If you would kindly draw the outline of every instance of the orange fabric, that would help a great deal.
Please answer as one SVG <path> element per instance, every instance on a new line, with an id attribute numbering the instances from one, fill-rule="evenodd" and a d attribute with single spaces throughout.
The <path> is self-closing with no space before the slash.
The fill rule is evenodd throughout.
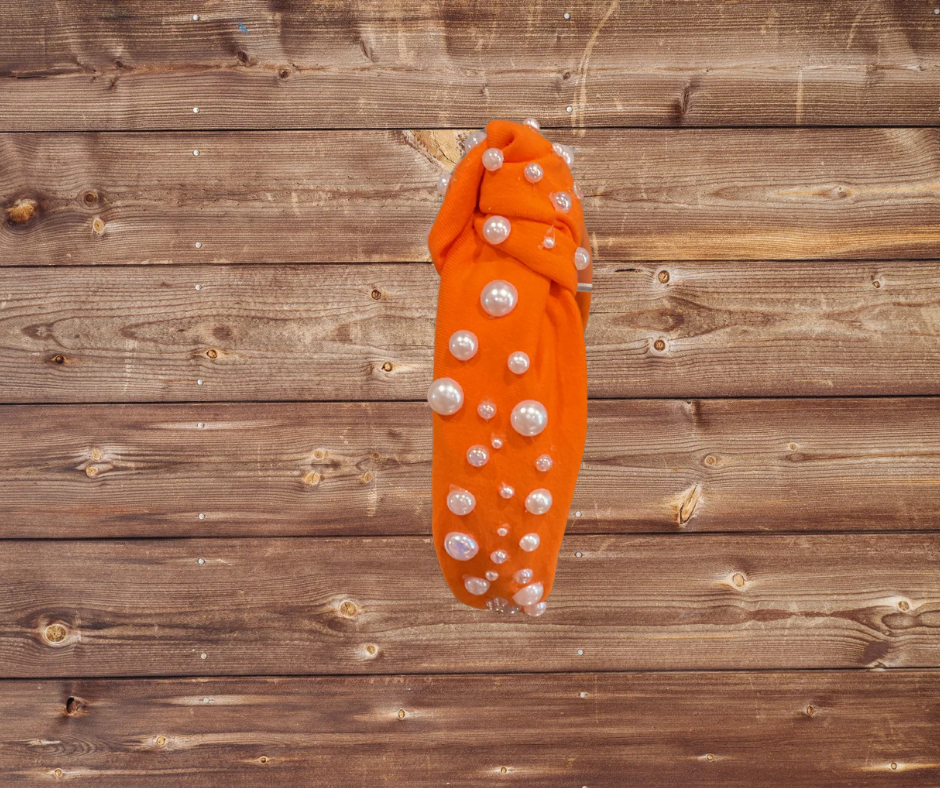
<path id="1" fill-rule="evenodd" d="M 486 127 L 486 140 L 471 148 L 454 168 L 443 204 L 428 236 L 431 258 L 440 276 L 432 379 L 453 378 L 463 389 L 463 406 L 450 416 L 433 411 L 433 540 L 443 575 L 457 600 L 477 608 L 523 608 L 512 598 L 525 585 L 542 582 L 543 592 L 539 601 L 548 600 L 585 445 L 587 396 L 584 330 L 588 319 L 590 293 L 576 292 L 578 281 L 591 281 L 591 266 L 579 272 L 573 259 L 578 246 L 591 249 L 582 211 L 569 166 L 540 132 L 520 123 L 494 119 Z M 480 293 L 491 280 L 511 281 L 518 293 L 518 304 L 507 315 L 493 318 L 481 305 Z M 547 427 L 532 438 L 519 433 L 510 425 L 510 415 L 517 402 L 530 399 L 542 403 L 548 414 Z M 466 362 L 459 360 L 449 351 L 449 338 L 459 330 L 473 331 L 479 342 L 478 352 Z M 471 536 L 479 551 L 469 560 L 457 560 L 444 549 L 447 534 L 457 532 Z M 482 228 L 488 216 L 499 215 L 511 220 L 509 237 L 498 245 L 485 241 Z M 447 507 L 447 497 L 454 486 L 467 490 L 476 498 L 472 512 L 458 516 Z M 551 491 L 552 505 L 544 515 L 526 511 L 526 495 L 540 487 Z M 499 573 L 483 594 L 473 594 L 465 586 L 465 577 L 485 579 L 487 571 Z M 525 373 L 517 375 L 506 365 L 511 352 L 525 351 L 531 364 Z M 486 445 L 490 459 L 481 468 L 467 462 L 468 449 L 475 445 Z M 488 148 L 501 149 L 505 163 L 495 171 L 485 169 L 482 158 Z M 559 211 L 550 197 L 551 192 L 567 192 L 573 200 L 569 213 Z M 524 166 L 536 161 L 545 171 L 539 183 L 530 183 L 524 177 Z M 477 405 L 487 397 L 496 403 L 496 416 L 488 421 L 478 414 Z M 528 553 L 519 547 L 524 534 L 539 534 L 540 546 Z M 550 454 L 553 466 L 545 473 L 534 462 L 540 455 Z M 532 580 L 522 584 L 512 578 L 519 569 L 532 569 Z M 510 499 L 501 498 L 499 488 L 503 482 L 516 490 Z M 504 549 L 509 559 L 497 565 L 490 554 Z M 554 227 L 554 247 L 543 248 L 546 232 Z M 502 448 L 492 448 L 494 436 L 502 440 Z"/>

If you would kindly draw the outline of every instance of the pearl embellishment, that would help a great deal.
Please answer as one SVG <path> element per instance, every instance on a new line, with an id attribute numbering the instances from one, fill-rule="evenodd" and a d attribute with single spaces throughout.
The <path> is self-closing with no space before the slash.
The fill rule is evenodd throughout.
<path id="1" fill-rule="evenodd" d="M 503 439 L 495 435 L 493 435 L 491 439 L 491 444 L 494 449 L 498 449 L 502 448 L 503 444 Z"/>
<path id="2" fill-rule="evenodd" d="M 535 551 L 540 543 L 540 538 L 538 534 L 534 533 L 529 533 L 521 538 L 519 544 L 522 550 L 529 552 Z"/>
<path id="3" fill-rule="evenodd" d="M 513 601 L 522 606 L 532 605 L 538 602 L 541 598 L 544 592 L 543 583 L 537 582 L 522 588 L 517 591 L 513 596 Z"/>
<path id="4" fill-rule="evenodd" d="M 583 200 L 583 193 L 579 185 L 575 182 L 573 185 L 573 190 L 576 196 L 579 200 Z"/>
<path id="5" fill-rule="evenodd" d="M 513 576 L 514 581 L 523 585 L 527 583 L 532 579 L 533 573 L 532 569 L 525 568 L 517 571 Z"/>
<path id="6" fill-rule="evenodd" d="M 503 280 L 493 280 L 483 287 L 480 298 L 481 304 L 485 312 L 494 317 L 504 316 L 514 309 L 518 301 L 518 291 L 510 282 Z"/>
<path id="7" fill-rule="evenodd" d="M 499 490 L 500 496 L 505 499 L 509 499 L 513 497 L 515 491 L 513 487 L 505 483 L 501 483 Z"/>
<path id="8" fill-rule="evenodd" d="M 536 459 L 535 464 L 536 467 L 539 471 L 546 472 L 551 469 L 553 462 L 551 456 L 547 454 L 543 454 Z"/>
<path id="9" fill-rule="evenodd" d="M 508 560 L 508 553 L 503 550 L 499 550 L 492 552 L 490 557 L 492 562 L 496 564 L 501 564 Z"/>
<path id="10" fill-rule="evenodd" d="M 501 528 L 497 529 L 497 535 L 504 537 L 508 534 L 508 529 L 505 527 L 500 527 Z"/>
<path id="11" fill-rule="evenodd" d="M 542 615 L 547 610 L 547 604 L 545 601 L 541 601 L 532 605 L 527 605 L 523 607 L 524 612 L 529 615 L 535 617 Z"/>
<path id="12" fill-rule="evenodd" d="M 445 174 L 438 179 L 437 186 L 437 190 L 442 196 L 446 194 L 451 176 L 450 174 Z"/>
<path id="13" fill-rule="evenodd" d="M 467 152 L 477 145 L 484 141 L 486 138 L 486 132 L 479 130 L 468 135 L 464 142 L 464 150 Z"/>
<path id="14" fill-rule="evenodd" d="M 495 171 L 502 167 L 504 159 L 502 151 L 497 148 L 488 148 L 482 155 L 482 162 L 485 168 L 489 171 Z"/>
<path id="15" fill-rule="evenodd" d="M 466 576 L 464 582 L 465 587 L 472 595 L 482 595 L 489 589 L 490 585 L 489 581 L 476 577 Z"/>
<path id="16" fill-rule="evenodd" d="M 485 239 L 491 244 L 496 245 L 502 243 L 509 236 L 511 229 L 511 223 L 507 218 L 497 215 L 493 215 L 486 219 L 483 226 L 483 234 Z"/>
<path id="17" fill-rule="evenodd" d="M 552 502 L 552 497 L 550 491 L 544 488 L 539 488 L 529 493 L 526 499 L 525 504 L 526 510 L 533 514 L 538 515 L 545 514 L 551 508 Z"/>
<path id="18" fill-rule="evenodd" d="M 490 581 L 494 581 L 498 579 L 499 575 L 496 571 L 487 571 L 485 574 L 486 579 Z"/>
<path id="19" fill-rule="evenodd" d="M 472 493 L 462 488 L 454 487 L 447 497 L 447 506 L 454 514 L 462 516 L 468 514 L 474 509 L 476 501 Z"/>
<path id="20" fill-rule="evenodd" d="M 561 191 L 551 193 L 550 197 L 555 206 L 560 212 L 565 213 L 569 212 L 573 204 L 571 196 L 567 192 Z"/>
<path id="21" fill-rule="evenodd" d="M 459 383 L 451 378 L 446 377 L 435 380 L 430 384 L 427 395 L 427 399 L 433 411 L 441 415 L 451 415 L 461 409 L 464 399 L 463 390 Z"/>
<path id="22" fill-rule="evenodd" d="M 573 150 L 570 146 L 564 145 L 560 143 L 553 143 L 552 148 L 554 152 L 564 160 L 569 167 L 572 166 L 574 161 Z"/>
<path id="23" fill-rule="evenodd" d="M 534 162 L 527 164 L 523 171 L 525 179 L 530 183 L 534 184 L 540 181 L 544 174 L 544 169 L 537 163 Z"/>
<path id="24" fill-rule="evenodd" d="M 489 459 L 489 450 L 484 445 L 475 445 L 468 448 L 467 456 L 467 460 L 470 465 L 474 467 L 481 467 L 486 464 Z"/>
<path id="25" fill-rule="evenodd" d="M 530 360 L 527 354 L 521 350 L 511 353 L 508 359 L 508 366 L 511 371 L 517 375 L 522 374 L 528 370 L 530 364 Z"/>
<path id="26" fill-rule="evenodd" d="M 520 435 L 531 437 L 537 435 L 547 427 L 548 416 L 546 408 L 539 402 L 535 400 L 523 400 L 514 407 L 510 419 L 513 427 Z"/>
<path id="27" fill-rule="evenodd" d="M 495 417 L 496 409 L 495 403 L 489 398 L 482 400 L 477 409 L 478 414 L 487 421 Z"/>
<path id="28" fill-rule="evenodd" d="M 474 539 L 468 535 L 460 532 L 449 532 L 444 539 L 444 548 L 448 555 L 457 560 L 462 561 L 468 561 L 476 555 L 479 549 L 478 545 Z"/>
<path id="29" fill-rule="evenodd" d="M 535 130 L 540 130 L 540 123 L 534 118 L 530 117 L 523 120 L 522 123 L 527 126 Z"/>
<path id="30" fill-rule="evenodd" d="M 466 330 L 460 330 L 451 335 L 449 342 L 449 350 L 454 357 L 461 361 L 466 361 L 473 357 L 478 351 L 479 344 L 477 336 L 473 332 Z"/>
<path id="31" fill-rule="evenodd" d="M 575 252 L 574 257 L 574 261 L 575 267 L 579 270 L 583 270 L 588 267 L 591 261 L 590 251 L 582 247 L 578 247 Z"/>

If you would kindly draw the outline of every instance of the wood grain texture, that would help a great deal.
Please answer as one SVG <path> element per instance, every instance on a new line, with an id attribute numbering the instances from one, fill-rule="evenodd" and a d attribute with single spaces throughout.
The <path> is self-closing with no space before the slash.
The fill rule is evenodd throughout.
<path id="1" fill-rule="evenodd" d="M 279 400 L 424 400 L 431 377 L 439 276 L 428 264 L 387 265 L 50 267 L 0 268 L 0 399 L 8 403 Z M 940 263 L 883 261 L 820 264 L 783 261 L 754 263 L 684 262 L 595 266 L 592 311 L 586 334 L 589 394 L 592 398 L 889 395 L 934 395 L 940 391 Z"/>
<path id="2" fill-rule="evenodd" d="M 430 535 L 431 428 L 426 403 L 240 403 L 236 404 L 13 406 L 0 407 L 0 538 L 59 538 L 316 535 Z M 675 400 L 590 401 L 585 453 L 568 523 L 569 533 L 936 530 L 940 498 L 940 400 L 935 398 L 865 399 Z"/>
<path id="3" fill-rule="evenodd" d="M 566 536 L 546 614 L 536 618 L 476 610 L 457 602 L 445 584 L 429 537 L 411 537 L 28 541 L 5 541 L 0 558 L 0 677 L 409 673 L 785 668 L 940 667 L 940 534 L 831 535 Z"/>
<path id="4" fill-rule="evenodd" d="M 787 785 L 856 788 L 867 785 L 934 786 L 940 778 L 937 743 L 940 738 L 940 683 L 934 671 L 837 672 L 817 671 L 798 673 L 591 673 L 528 675 L 113 680 L 7 681 L 0 683 L 0 777 L 12 784 L 46 784 L 57 775 L 101 786 L 250 786 L 275 785 L 368 786 L 382 779 L 394 785 L 471 787 L 512 784 L 550 788 L 621 785 L 622 774 L 647 787 L 746 785 L 771 788 Z"/>
<path id="5" fill-rule="evenodd" d="M 909 0 L 760 2 L 732 3 L 710 0 L 628 3 L 606 0 L 577 0 L 564 4 L 494 2 L 427 4 L 406 0 L 384 3 L 269 4 L 252 0 L 233 2 L 123 2 L 118 12 L 109 2 L 41 1 L 27 6 L 7 5 L 0 9 L 0 127 L 11 130 L 219 128 L 358 127 L 480 125 L 491 118 L 533 114 L 549 125 L 936 125 L 940 75 L 939 22 L 930 3 Z"/>
<path id="6" fill-rule="evenodd" d="M 441 205 L 434 183 L 460 156 L 459 144 L 468 130 L 225 132 L 4 134 L 0 141 L 0 264 L 11 265 L 232 262 L 243 263 L 429 261 L 425 235 Z M 548 132 L 550 139 L 572 144 L 577 152 L 572 171 L 585 193 L 585 211 L 596 260 L 939 258 L 940 254 L 940 130 L 932 129 L 802 129 L 643 130 L 607 129 Z"/>

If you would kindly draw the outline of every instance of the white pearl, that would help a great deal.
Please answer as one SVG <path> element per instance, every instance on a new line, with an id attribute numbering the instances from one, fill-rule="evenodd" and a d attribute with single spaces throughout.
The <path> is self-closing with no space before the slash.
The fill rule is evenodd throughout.
<path id="1" fill-rule="evenodd" d="M 489 589 L 490 585 L 489 581 L 477 577 L 467 576 L 464 580 L 465 589 L 474 595 L 482 595 Z"/>
<path id="2" fill-rule="evenodd" d="M 499 550 L 492 552 L 490 557 L 492 562 L 496 564 L 501 564 L 505 562 L 509 557 L 507 552 L 503 550 Z"/>
<path id="3" fill-rule="evenodd" d="M 509 499 L 513 497 L 515 491 L 513 487 L 505 483 L 501 483 L 499 490 L 501 497 L 505 499 Z"/>
<path id="4" fill-rule="evenodd" d="M 469 560 L 477 554 L 479 547 L 476 541 L 469 535 L 459 532 L 449 532 L 444 539 L 444 546 L 446 553 L 456 560 L 465 561 Z"/>
<path id="5" fill-rule="evenodd" d="M 528 370 L 530 364 L 530 360 L 527 354 L 522 351 L 516 351 L 511 353 L 508 359 L 508 366 L 511 371 L 516 374 L 522 374 Z"/>
<path id="6" fill-rule="evenodd" d="M 583 193 L 579 185 L 575 182 L 573 185 L 573 190 L 576 196 L 579 200 L 583 200 Z"/>
<path id="7" fill-rule="evenodd" d="M 455 487 L 447 496 L 447 506 L 455 515 L 465 515 L 469 513 L 474 509 L 476 501 L 472 493 L 464 489 Z"/>
<path id="8" fill-rule="evenodd" d="M 499 613 L 503 613 L 508 612 L 509 606 L 509 602 L 505 598 L 499 597 L 495 597 L 494 599 L 487 601 L 487 607 Z"/>
<path id="9" fill-rule="evenodd" d="M 535 400 L 522 400 L 514 407 L 511 414 L 511 423 L 513 427 L 519 434 L 530 437 L 540 434 L 547 426 L 548 416 L 545 406 Z"/>
<path id="10" fill-rule="evenodd" d="M 542 246 L 547 249 L 551 249 L 555 246 L 554 229 L 552 226 L 547 232 L 542 242 Z"/>
<path id="11" fill-rule="evenodd" d="M 497 535 L 504 537 L 508 534 L 508 529 L 505 527 L 500 527 L 501 528 L 497 529 Z"/>
<path id="12" fill-rule="evenodd" d="M 482 155 L 482 162 L 485 168 L 489 171 L 494 171 L 502 167 L 504 159 L 503 152 L 497 148 L 488 148 Z"/>
<path id="13" fill-rule="evenodd" d="M 464 150 L 467 152 L 474 147 L 482 142 L 486 139 L 486 133 L 481 130 L 472 133 L 464 140 Z"/>
<path id="14" fill-rule="evenodd" d="M 538 534 L 534 533 L 529 533 L 521 538 L 519 544 L 522 549 L 527 552 L 532 552 L 540 545 L 540 538 Z"/>
<path id="15" fill-rule="evenodd" d="M 529 183 L 536 183 L 540 181 L 544 174 L 543 168 L 537 162 L 530 162 L 524 169 L 524 176 Z"/>
<path id="16" fill-rule="evenodd" d="M 535 130 L 540 130 L 540 123 L 534 118 L 530 117 L 523 120 L 522 123 L 530 127 Z"/>
<path id="17" fill-rule="evenodd" d="M 472 332 L 468 330 L 460 330 L 453 333 L 449 340 L 449 349 L 452 355 L 459 360 L 466 361 L 473 357 L 477 353 L 479 345 L 477 336 Z"/>
<path id="18" fill-rule="evenodd" d="M 579 270 L 583 270 L 588 267 L 591 261 L 590 251 L 582 247 L 578 247 L 575 252 L 574 257 L 574 261 L 575 267 Z"/>
<path id="19" fill-rule="evenodd" d="M 489 459 L 489 450 L 484 445 L 475 445 L 468 448 L 467 457 L 467 461 L 474 467 L 481 467 L 486 464 Z"/>
<path id="20" fill-rule="evenodd" d="M 498 579 L 499 575 L 496 571 L 487 571 L 485 574 L 486 579 L 492 582 Z"/>
<path id="21" fill-rule="evenodd" d="M 573 165 L 574 160 L 573 149 L 569 146 L 558 143 L 553 143 L 552 147 L 554 152 L 564 160 L 569 167 Z"/>
<path id="22" fill-rule="evenodd" d="M 517 614 L 522 608 L 514 605 L 509 607 L 508 612 L 510 614 Z"/>
<path id="23" fill-rule="evenodd" d="M 487 421 L 493 418 L 496 412 L 496 406 L 494 402 L 487 398 L 482 401 L 478 406 L 477 411 L 479 415 Z"/>
<path id="24" fill-rule="evenodd" d="M 539 488 L 529 493 L 526 499 L 525 504 L 526 510 L 533 514 L 538 515 L 545 514 L 551 508 L 552 502 L 552 497 L 550 491 L 544 488 Z"/>
<path id="25" fill-rule="evenodd" d="M 494 317 L 504 316 L 513 310 L 518 301 L 518 292 L 514 285 L 504 280 L 492 280 L 482 289 L 480 299 L 483 309 L 490 315 Z"/>
<path id="26" fill-rule="evenodd" d="M 553 462 L 551 456 L 547 454 L 543 454 L 536 459 L 535 463 L 536 467 L 539 471 L 546 472 L 551 469 Z"/>
<path id="27" fill-rule="evenodd" d="M 544 592 L 543 583 L 537 582 L 522 588 L 517 591 L 512 597 L 515 602 L 523 607 L 537 603 L 541 598 Z"/>
<path id="28" fill-rule="evenodd" d="M 442 196 L 446 194 L 451 176 L 450 174 L 445 174 L 438 179 L 437 186 L 437 190 Z"/>
<path id="29" fill-rule="evenodd" d="M 524 584 L 528 583 L 532 578 L 534 572 L 530 569 L 526 568 L 517 571 L 513 576 L 513 578 L 517 583 Z"/>
<path id="30" fill-rule="evenodd" d="M 463 390 L 459 383 L 451 378 L 445 377 L 433 381 L 429 386 L 427 398 L 432 410 L 441 415 L 451 415 L 461 409 L 464 399 Z"/>
<path id="31" fill-rule="evenodd" d="M 527 605 L 523 607 L 524 612 L 529 615 L 535 617 L 542 615 L 547 610 L 547 602 L 541 601 L 532 605 Z"/>
<path id="32" fill-rule="evenodd" d="M 491 244 L 496 245 L 502 243 L 509 236 L 511 229 L 511 223 L 507 218 L 498 215 L 494 215 L 487 218 L 484 223 L 483 230 L 484 238 Z"/>
<path id="33" fill-rule="evenodd" d="M 493 435 L 491 440 L 491 444 L 493 448 L 498 449 L 502 448 L 503 444 L 503 440 L 499 437 L 495 435 Z"/>
<path id="34" fill-rule="evenodd" d="M 565 213 L 569 212 L 573 204 L 571 196 L 565 191 L 551 193 L 550 197 L 555 206 L 560 212 Z"/>

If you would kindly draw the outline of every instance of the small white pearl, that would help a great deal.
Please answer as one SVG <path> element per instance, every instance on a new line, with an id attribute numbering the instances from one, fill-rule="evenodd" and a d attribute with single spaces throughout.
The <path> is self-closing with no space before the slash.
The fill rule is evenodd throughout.
<path id="1" fill-rule="evenodd" d="M 437 184 L 437 190 L 442 196 L 446 194 L 450 180 L 451 176 L 450 174 L 445 174 L 438 179 Z"/>
<path id="2" fill-rule="evenodd" d="M 427 398 L 432 410 L 441 415 L 451 415 L 457 412 L 462 406 L 464 398 L 463 390 L 459 383 L 451 378 L 444 377 L 434 380 L 429 386 Z"/>
<path id="3" fill-rule="evenodd" d="M 479 344 L 477 336 L 472 332 L 468 330 L 460 330 L 453 333 L 449 340 L 449 349 L 452 355 L 459 360 L 466 361 L 473 357 L 478 351 Z"/>
<path id="4" fill-rule="evenodd" d="M 574 161 L 573 150 L 570 146 L 564 145 L 560 143 L 553 143 L 552 147 L 554 152 L 565 161 L 568 166 L 572 166 Z"/>
<path id="5" fill-rule="evenodd" d="M 462 516 L 468 514 L 474 509 L 476 501 L 472 493 L 462 488 L 455 487 L 447 496 L 447 506 L 454 514 Z"/>
<path id="6" fill-rule="evenodd" d="M 499 490 L 500 496 L 505 499 L 509 499 L 513 497 L 515 491 L 513 487 L 505 483 L 501 483 Z"/>
<path id="7" fill-rule="evenodd" d="M 507 239 L 511 230 L 511 223 L 507 218 L 497 215 L 493 215 L 486 219 L 483 226 L 483 234 L 485 239 L 491 244 L 496 245 L 501 243 Z"/>
<path id="8" fill-rule="evenodd" d="M 494 171 L 499 169 L 503 166 L 504 156 L 501 150 L 497 148 L 488 148 L 482 155 L 482 162 L 485 168 L 489 171 Z"/>
<path id="9" fill-rule="evenodd" d="M 543 583 L 537 582 L 522 588 L 517 591 L 512 597 L 515 602 L 523 607 L 537 603 L 541 598 L 544 592 Z"/>
<path id="10" fill-rule="evenodd" d="M 514 309 L 518 301 L 518 292 L 514 285 L 504 280 L 492 280 L 481 290 L 480 301 L 485 312 L 494 317 L 504 316 Z"/>
<path id="11" fill-rule="evenodd" d="M 530 117 L 523 120 L 522 123 L 530 127 L 535 130 L 540 130 L 540 123 L 534 118 Z"/>
<path id="12" fill-rule="evenodd" d="M 465 561 L 469 560 L 477 554 L 479 547 L 476 541 L 469 535 L 459 532 L 449 532 L 444 539 L 444 546 L 446 553 L 456 560 Z"/>
<path id="13" fill-rule="evenodd" d="M 527 552 L 532 552 L 540 545 L 540 538 L 538 534 L 534 533 L 529 533 L 521 538 L 519 544 L 522 549 Z"/>
<path id="14" fill-rule="evenodd" d="M 522 400 L 514 407 L 511 414 L 511 423 L 514 429 L 521 435 L 531 437 L 540 434 L 547 426 L 548 416 L 545 406 L 535 400 Z"/>
<path id="15" fill-rule="evenodd" d="M 490 585 L 489 581 L 476 577 L 466 576 L 464 580 L 464 585 L 468 592 L 474 595 L 482 595 L 489 589 Z"/>
<path id="16" fill-rule="evenodd" d="M 492 582 L 493 581 L 497 580 L 499 576 L 498 572 L 492 571 L 486 571 L 485 575 L 486 579 Z"/>
<path id="17" fill-rule="evenodd" d="M 524 612 L 529 615 L 535 617 L 542 615 L 547 610 L 547 602 L 541 601 L 532 605 L 527 605 L 523 607 Z"/>
<path id="18" fill-rule="evenodd" d="M 536 467 L 539 471 L 546 472 L 551 469 L 553 462 L 551 456 L 547 454 L 543 454 L 536 459 L 535 463 Z"/>
<path id="19" fill-rule="evenodd" d="M 495 435 L 491 438 L 491 444 L 494 449 L 498 449 L 502 448 L 503 444 L 503 439 Z"/>
<path id="20" fill-rule="evenodd" d="M 553 248 L 555 244 L 554 231 L 554 227 L 550 227 L 546 233 L 541 245 L 545 248 L 549 249 Z"/>
<path id="21" fill-rule="evenodd" d="M 490 558 L 493 563 L 497 564 L 501 564 L 508 560 L 508 553 L 503 550 L 498 550 L 491 553 Z"/>
<path id="22" fill-rule="evenodd" d="M 533 162 L 526 165 L 524 169 L 524 176 L 528 182 L 533 183 L 533 184 L 539 182 L 542 178 L 544 174 L 544 169 L 537 163 Z"/>
<path id="23" fill-rule="evenodd" d="M 550 491 L 544 488 L 539 488 L 529 493 L 526 499 L 525 504 L 526 510 L 536 515 L 542 515 L 550 510 L 552 503 L 552 497 Z"/>
<path id="24" fill-rule="evenodd" d="M 528 568 L 517 570 L 517 572 L 512 576 L 516 583 L 524 584 L 528 583 L 533 577 L 533 571 Z"/>
<path id="25" fill-rule="evenodd" d="M 486 139 L 486 133 L 481 130 L 471 133 L 464 142 L 464 150 L 466 152 L 482 142 Z"/>
<path id="26" fill-rule="evenodd" d="M 573 185 L 573 190 L 576 196 L 579 200 L 583 200 L 583 193 L 579 185 L 575 182 Z"/>
<path id="27" fill-rule="evenodd" d="M 481 467 L 486 464 L 489 459 L 489 450 L 484 445 L 475 445 L 468 448 L 467 457 L 468 462 L 474 467 Z"/>
<path id="28" fill-rule="evenodd" d="M 508 358 L 508 362 L 507 363 L 510 370 L 517 375 L 522 374 L 528 370 L 530 365 L 530 360 L 528 355 L 522 351 L 514 351 Z"/>
<path id="29" fill-rule="evenodd" d="M 497 529 L 497 535 L 504 537 L 508 534 L 508 529 L 505 527 L 500 527 L 501 528 Z"/>
<path id="30" fill-rule="evenodd" d="M 551 199 L 555 206 L 560 212 L 565 213 L 569 212 L 573 204 L 571 196 L 566 191 L 561 191 L 559 192 L 554 192 L 550 195 Z"/>
<path id="31" fill-rule="evenodd" d="M 496 405 L 491 399 L 486 398 L 478 405 L 477 412 L 483 418 L 488 421 L 494 417 L 496 412 Z"/>
<path id="32" fill-rule="evenodd" d="M 579 270 L 583 270 L 588 267 L 591 261 L 591 258 L 589 250 L 582 247 L 578 247 L 575 252 L 574 257 L 574 261 L 575 267 Z"/>

